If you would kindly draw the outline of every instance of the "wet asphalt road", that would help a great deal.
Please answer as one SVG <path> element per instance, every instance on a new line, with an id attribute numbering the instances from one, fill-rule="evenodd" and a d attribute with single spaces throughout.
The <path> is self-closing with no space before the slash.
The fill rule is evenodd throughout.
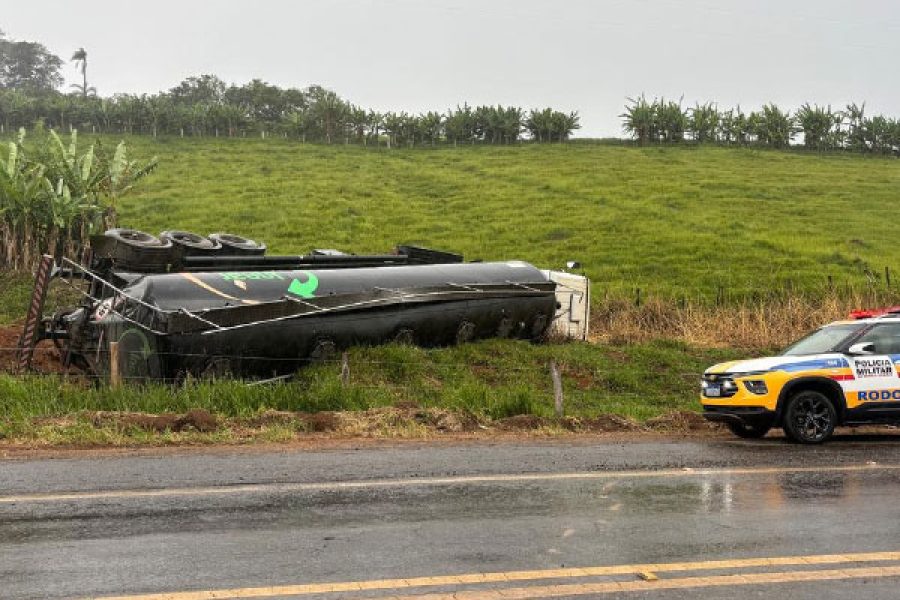
<path id="1" fill-rule="evenodd" d="M 571 590 L 571 597 L 634 598 L 727 598 L 787 594 L 792 598 L 900 598 L 900 555 L 859 556 L 863 553 L 900 552 L 900 436 L 850 437 L 819 447 L 798 447 L 776 439 L 750 442 L 715 439 L 693 441 L 422 445 L 317 451 L 210 452 L 169 455 L 0 461 L 0 598 L 67 598 L 279 586 L 260 597 L 348 598 L 423 595 L 456 590 L 480 599 L 527 587 L 518 597 L 550 597 Z M 635 572 L 604 574 L 565 572 L 566 568 L 689 562 L 652 570 L 658 581 L 641 581 Z M 517 581 L 417 582 L 409 578 L 523 571 L 545 571 Z M 315 593 L 323 590 L 280 587 L 330 582 L 397 580 L 372 584 L 380 590 Z M 744 564 L 745 558 L 813 557 L 778 566 Z M 823 581 L 805 573 L 820 569 L 836 579 Z M 698 561 L 738 561 L 714 568 Z M 623 593 L 609 587 L 622 583 L 633 586 Z M 851 555 L 837 562 L 816 556 Z M 715 578 L 744 575 L 742 582 Z"/>

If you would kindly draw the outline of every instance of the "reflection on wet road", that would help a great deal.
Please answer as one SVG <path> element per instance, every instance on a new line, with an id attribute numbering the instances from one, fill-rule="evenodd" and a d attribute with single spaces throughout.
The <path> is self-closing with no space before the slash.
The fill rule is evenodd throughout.
<path id="1" fill-rule="evenodd" d="M 718 447 L 723 464 L 694 469 L 670 468 L 651 444 L 565 446 L 568 464 L 557 463 L 561 450 L 553 445 L 455 448 L 464 461 L 447 470 L 445 449 L 413 448 L 292 456 L 293 473 L 282 455 L 215 456 L 207 459 L 233 476 L 216 487 L 208 476 L 194 485 L 178 470 L 195 466 L 197 456 L 89 461 L 0 462 L 0 481 L 7 493 L 0 495 L 0 598 L 129 596 L 166 593 L 171 600 L 230 597 L 363 597 L 458 598 L 624 597 L 732 597 L 775 586 L 795 597 L 892 597 L 900 576 L 900 461 L 886 461 L 900 446 L 880 447 L 875 464 L 864 447 L 809 450 L 785 445 L 763 466 L 748 465 L 753 446 Z M 651 470 L 585 468 L 599 456 L 624 452 L 639 462 L 642 452 Z M 369 477 L 334 478 L 315 472 L 351 459 L 370 463 Z M 82 474 L 82 485 L 60 488 L 45 480 L 28 485 L 25 473 L 51 475 L 57 470 Z M 140 486 L 142 466 L 169 467 L 174 485 Z M 530 460 L 542 452 L 554 464 L 539 472 L 515 473 L 516 455 Z M 485 452 L 507 455 L 509 472 L 487 472 L 475 466 Z M 409 477 L 414 463 L 423 477 Z M 798 452 L 808 459 L 797 465 Z"/>

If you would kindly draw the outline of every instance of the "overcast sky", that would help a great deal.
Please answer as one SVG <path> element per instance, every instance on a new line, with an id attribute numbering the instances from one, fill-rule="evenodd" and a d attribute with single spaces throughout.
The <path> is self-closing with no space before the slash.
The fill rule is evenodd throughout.
<path id="1" fill-rule="evenodd" d="M 805 101 L 841 106 L 850 101 L 867 102 L 868 111 L 900 116 L 900 0 L 255 0 L 178 0 L 128 1 L 0 0 L 0 26 L 10 38 L 40 41 L 66 60 L 81 45 L 89 52 L 89 81 L 101 94 L 154 92 L 171 88 L 186 76 L 208 72 L 238 84 L 257 77 L 282 86 L 325 85 L 356 104 L 380 110 L 444 110 L 464 101 L 577 110 L 583 118 L 581 136 L 621 136 L 620 115 L 627 95 L 683 97 L 686 104 L 707 100 L 752 109 L 769 100 L 793 108 Z M 68 62 L 63 70 L 70 83 L 77 80 L 76 67 Z"/>

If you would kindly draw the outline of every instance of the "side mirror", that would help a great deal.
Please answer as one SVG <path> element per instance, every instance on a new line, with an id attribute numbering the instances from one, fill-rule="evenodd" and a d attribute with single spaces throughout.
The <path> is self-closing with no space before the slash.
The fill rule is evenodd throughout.
<path id="1" fill-rule="evenodd" d="M 848 354 L 853 355 L 871 355 L 875 353 L 875 344 L 871 342 L 864 342 L 851 345 L 848 350 Z"/>

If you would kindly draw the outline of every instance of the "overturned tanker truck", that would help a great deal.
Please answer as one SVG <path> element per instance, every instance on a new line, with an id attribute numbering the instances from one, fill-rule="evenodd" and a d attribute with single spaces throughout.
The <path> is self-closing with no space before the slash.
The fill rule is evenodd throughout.
<path id="1" fill-rule="evenodd" d="M 29 361 L 37 342 L 50 339 L 59 349 L 63 362 L 100 379 L 111 377 L 132 380 L 177 381 L 185 377 L 224 376 L 271 378 L 290 376 L 306 363 L 326 359 L 343 348 L 396 341 L 427 346 L 444 345 L 491 337 L 542 339 L 554 331 L 565 337 L 585 339 L 588 325 L 589 283 L 585 277 L 563 271 L 541 270 L 523 261 L 467 262 L 458 254 L 402 245 L 385 255 L 352 255 L 333 250 L 317 250 L 299 256 L 267 256 L 265 244 L 230 234 L 199 235 L 178 231 L 165 231 L 158 237 L 133 230 L 114 229 L 91 239 L 91 251 L 79 261 L 45 258 L 36 280 L 32 309 L 42 306 L 49 279 L 58 278 L 80 292 L 81 303 L 48 316 L 29 314 L 21 344 L 22 362 Z"/>

